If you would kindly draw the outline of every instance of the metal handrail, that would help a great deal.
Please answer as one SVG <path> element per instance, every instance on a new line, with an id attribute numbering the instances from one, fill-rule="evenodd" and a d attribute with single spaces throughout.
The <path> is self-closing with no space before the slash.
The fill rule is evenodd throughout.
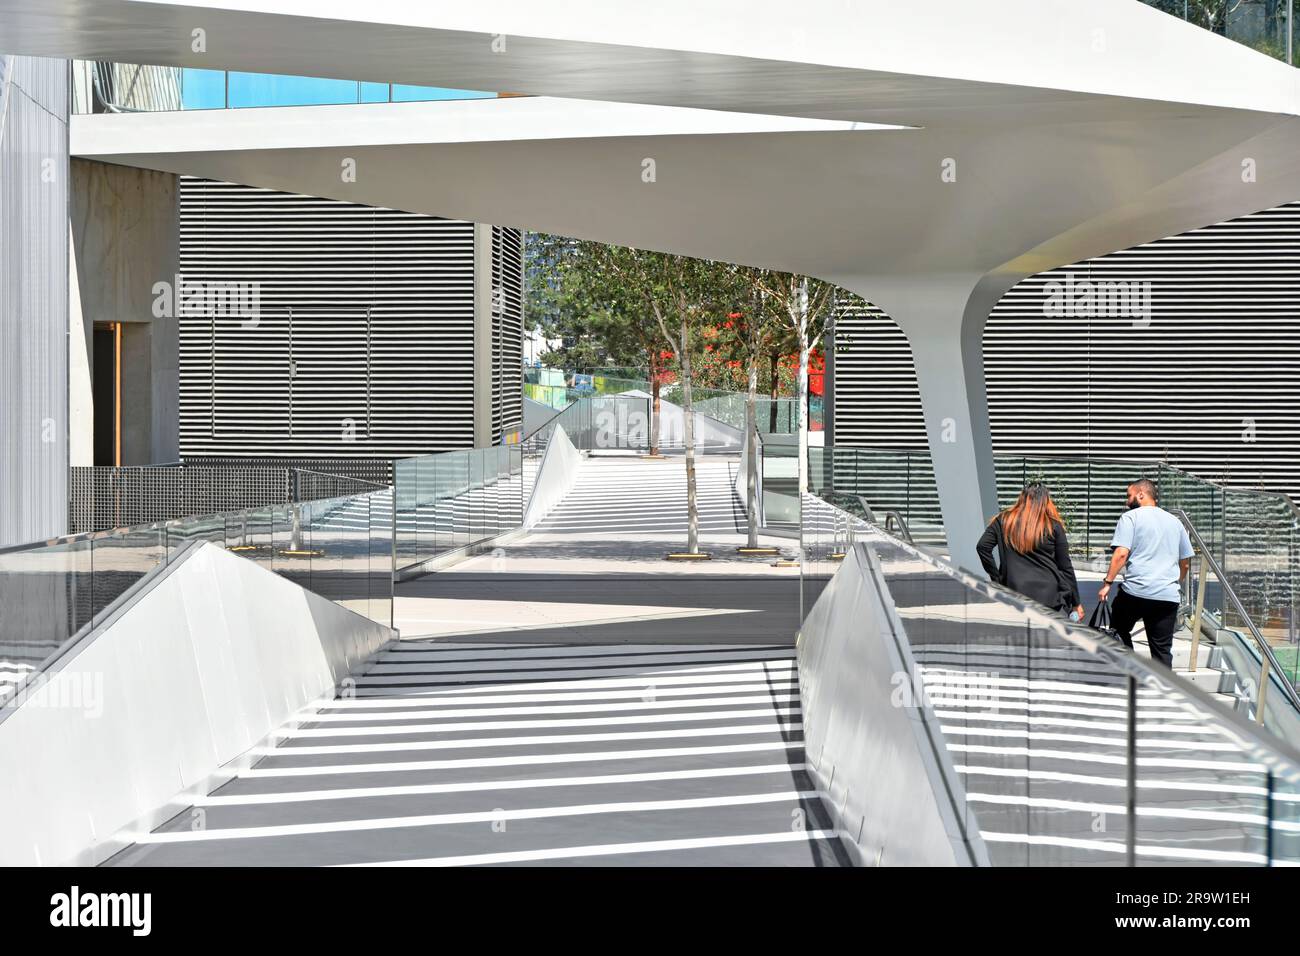
<path id="1" fill-rule="evenodd" d="M 290 469 L 291 474 L 303 474 L 366 485 L 379 490 L 385 490 L 392 489 L 392 485 L 379 483 L 352 476 L 320 471 L 312 469 L 292 467 Z M 293 490 L 296 499 L 297 493 L 297 485 L 295 480 Z M 352 494 L 366 494 L 363 490 Z M 290 503 L 311 503 L 295 501 Z"/>
<path id="2" fill-rule="evenodd" d="M 890 527 L 891 521 L 897 525 L 899 532 L 896 536 L 913 545 L 914 540 L 906 521 L 902 514 L 895 510 L 883 510 L 877 513 L 884 517 L 884 522 L 879 522 L 881 529 L 892 534 Z M 872 509 L 864 496 L 859 495 L 858 499 L 870 521 L 876 523 L 874 516 L 877 512 Z"/>
<path id="3" fill-rule="evenodd" d="M 174 67 L 119 63 L 106 61 L 89 61 L 91 65 L 90 76 L 93 91 L 92 96 L 96 95 L 107 111 L 113 113 L 134 113 L 160 111 L 167 108 L 142 107 L 126 105 L 134 95 L 138 84 L 144 83 L 146 94 L 160 94 L 165 96 L 174 92 L 179 103 L 180 95 L 180 78 L 182 74 L 180 68 Z M 124 97 L 117 94 L 115 69 L 125 70 L 133 67 L 128 79 Z M 177 78 L 175 88 L 165 88 L 166 82 L 160 79 L 164 76 Z M 114 96 L 108 95 L 111 88 Z"/>
<path id="4" fill-rule="evenodd" d="M 126 525 L 95 531 L 81 532 L 52 538 L 0 547 L 1 556 L 117 536 L 126 533 L 134 534 L 152 530 L 159 530 L 169 525 L 181 522 L 191 522 L 233 515 L 238 515 L 267 508 L 288 505 L 287 501 L 279 505 L 271 505 L 231 512 L 216 512 L 187 515 L 171 519 L 161 519 L 134 525 Z"/>
<path id="5" fill-rule="evenodd" d="M 1171 509 L 1170 513 L 1178 517 L 1186 529 L 1202 559 L 1219 581 L 1220 585 L 1252 635 L 1261 652 L 1261 669 L 1256 707 L 1256 722 L 1263 724 L 1267 689 L 1270 683 L 1272 670 L 1285 675 L 1270 646 L 1247 612 L 1223 570 L 1185 512 L 1178 509 Z M 1293 707 L 1300 711 L 1300 695 L 1288 680 L 1282 679 L 1280 683 Z M 1202 583 L 1198 598 L 1198 613 L 1193 625 L 1193 655 L 1199 638 L 1200 609 L 1203 604 L 1204 587 Z"/>
<path id="6" fill-rule="evenodd" d="M 1171 685 L 1237 737 L 1237 742 L 1255 758 L 1288 784 L 1300 784 L 1300 754 L 1290 744 L 1263 730 L 1258 725 L 1223 707 L 1202 689 L 1168 669 L 1128 652 L 1118 641 L 1106 639 L 1084 624 L 1071 622 L 1054 614 L 1050 610 L 1000 585 L 977 577 L 971 573 L 938 557 L 919 545 L 906 543 L 891 535 L 892 542 L 971 590 L 993 601 L 1009 606 L 1018 612 L 1034 616 L 1033 628 L 1051 632 L 1056 636 L 1088 653 L 1104 657 L 1109 665 L 1140 682 L 1156 681 Z M 825 505 L 866 526 L 866 530 L 883 533 L 882 529 L 817 498 Z"/>
<path id="7" fill-rule="evenodd" d="M 151 567 L 74 632 L 70 634 L 32 669 L 7 688 L 0 688 L 0 722 L 17 709 L 15 702 L 31 693 L 33 686 L 47 677 L 53 664 L 75 650 L 85 640 L 116 617 L 121 609 L 135 601 L 139 595 L 153 586 L 160 574 L 167 573 L 183 559 L 187 559 L 202 541 L 188 541 L 178 546 L 174 555 L 168 555 L 165 560 Z"/>
<path id="8" fill-rule="evenodd" d="M 521 438 L 520 444 L 525 444 L 536 439 L 540 432 L 553 422 L 562 414 L 582 399 L 576 399 L 562 408 L 557 410 L 543 422 L 526 435 Z"/>
<path id="9" fill-rule="evenodd" d="M 158 530 L 180 523 L 190 523 L 221 518 L 225 519 L 244 516 L 271 508 L 283 507 L 310 502 L 288 501 L 259 505 L 223 512 L 201 512 L 144 522 L 132 525 L 122 525 L 99 530 L 82 532 L 29 542 L 0 546 L 0 556 L 9 555 L 46 548 L 62 546 L 128 534 L 136 534 L 152 530 Z M 298 471 L 334 478 L 340 478 L 373 486 L 376 490 L 387 490 L 393 486 L 376 483 L 363 479 L 290 467 L 285 470 L 291 474 Z M 119 466 L 123 469 L 152 467 L 156 466 Z M 355 495 L 370 494 L 374 492 L 358 491 Z"/>

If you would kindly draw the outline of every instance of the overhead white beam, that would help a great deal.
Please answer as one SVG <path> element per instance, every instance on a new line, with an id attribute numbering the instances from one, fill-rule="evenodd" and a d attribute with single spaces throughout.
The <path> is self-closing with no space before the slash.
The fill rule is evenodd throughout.
<path id="1" fill-rule="evenodd" d="M 124 0 L 0 0 L 4 44 L 10 52 L 414 84 L 931 126 L 970 122 L 1025 124 L 1069 108 L 1076 121 L 1114 116 L 1118 109 L 1165 113 L 1174 105 L 1295 114 L 1300 93 L 1293 71 L 1276 61 L 1133 0 L 1005 0 L 983 4 L 959 0 L 933 0 L 923 5 L 900 5 L 894 0 L 804 0 L 794 17 L 786 0 L 747 0 L 742 9 L 724 0 L 661 0 L 653 4 L 512 0 L 430 4 L 398 0 L 175 0 L 165 3 Z"/>

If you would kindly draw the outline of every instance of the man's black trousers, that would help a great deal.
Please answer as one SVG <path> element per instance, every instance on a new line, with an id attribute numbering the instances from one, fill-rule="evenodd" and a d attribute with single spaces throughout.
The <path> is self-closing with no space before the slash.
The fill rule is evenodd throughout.
<path id="1" fill-rule="evenodd" d="M 1172 647 L 1179 605 L 1177 601 L 1161 601 L 1135 596 L 1125 591 L 1121 585 L 1112 607 L 1111 623 L 1120 638 L 1128 647 L 1133 648 L 1131 637 L 1134 624 L 1139 620 L 1143 621 L 1152 658 L 1172 668 Z"/>

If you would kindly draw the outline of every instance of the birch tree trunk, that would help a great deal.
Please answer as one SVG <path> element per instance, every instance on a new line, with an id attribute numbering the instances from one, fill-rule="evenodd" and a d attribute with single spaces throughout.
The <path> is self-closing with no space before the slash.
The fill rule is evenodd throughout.
<path id="1" fill-rule="evenodd" d="M 655 350 L 651 349 L 649 354 L 651 383 L 650 417 L 648 442 L 649 446 L 649 455 L 658 456 L 659 452 L 660 430 L 660 369 L 659 358 Z"/>
<path id="2" fill-rule="evenodd" d="M 798 312 L 797 321 L 799 344 L 799 363 L 797 393 L 798 413 L 799 493 L 801 497 L 809 491 L 808 445 L 808 409 L 809 359 L 810 355 L 808 285 L 805 278 L 801 283 L 797 303 Z"/>
<path id="3" fill-rule="evenodd" d="M 769 433 L 776 433 L 778 429 L 779 368 L 778 363 L 779 356 L 773 352 L 769 357 L 770 382 L 769 427 Z"/>
<path id="4" fill-rule="evenodd" d="M 692 397 L 692 379 L 688 324 L 684 316 L 681 322 L 681 340 L 680 361 L 682 372 L 685 453 L 687 488 L 687 507 L 688 535 L 687 552 L 693 554 L 698 553 L 698 519 L 694 430 L 694 415 Z"/>
<path id="5" fill-rule="evenodd" d="M 751 348 L 749 357 L 748 382 L 745 423 L 747 439 L 746 448 L 746 503 L 747 525 L 747 548 L 758 548 L 757 479 L 757 464 L 758 434 L 756 418 L 756 398 L 758 377 L 757 356 Z"/>

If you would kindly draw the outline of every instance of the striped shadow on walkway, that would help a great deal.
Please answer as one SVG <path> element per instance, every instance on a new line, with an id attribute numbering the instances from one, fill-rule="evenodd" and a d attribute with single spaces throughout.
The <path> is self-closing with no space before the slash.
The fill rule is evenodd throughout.
<path id="1" fill-rule="evenodd" d="M 512 645 L 407 641 L 380 654 L 347 695 L 303 715 L 258 754 L 254 765 L 109 861 L 111 865 L 720 865 L 837 866 L 848 862 L 804 766 L 801 714 L 793 648 L 768 645 Z"/>

